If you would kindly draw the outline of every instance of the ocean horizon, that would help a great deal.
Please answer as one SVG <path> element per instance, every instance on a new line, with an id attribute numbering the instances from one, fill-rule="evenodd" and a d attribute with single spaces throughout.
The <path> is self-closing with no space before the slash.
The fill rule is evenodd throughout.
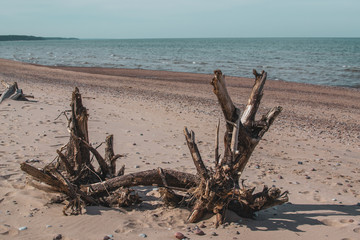
<path id="1" fill-rule="evenodd" d="M 216 69 L 221 69 L 227 76 L 252 77 L 252 69 L 263 70 L 267 71 L 269 79 L 321 85 L 360 88 L 360 38 L 325 38 L 321 37 L 315 38 L 304 38 L 300 37 L 290 38 L 264 37 L 266 38 L 155 38 L 133 39 L 94 39 L 60 40 L 14 41 L 0 42 L 0 58 L 36 64 L 52 66 L 68 66 L 118 68 L 143 69 L 211 74 Z"/>

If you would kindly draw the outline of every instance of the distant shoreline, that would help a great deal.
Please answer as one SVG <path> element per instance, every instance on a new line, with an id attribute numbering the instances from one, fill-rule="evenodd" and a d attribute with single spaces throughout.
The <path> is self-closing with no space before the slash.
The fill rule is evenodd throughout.
<path id="1" fill-rule="evenodd" d="M 76 38 L 71 38 L 53 37 L 43 37 L 24 35 L 0 35 L 0 41 L 26 41 L 43 40 L 80 40 Z"/>

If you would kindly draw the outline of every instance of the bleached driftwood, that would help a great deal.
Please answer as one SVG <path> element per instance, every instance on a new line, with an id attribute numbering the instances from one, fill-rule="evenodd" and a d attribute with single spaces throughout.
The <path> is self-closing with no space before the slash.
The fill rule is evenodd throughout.
<path id="1" fill-rule="evenodd" d="M 33 98 L 33 96 L 23 94 L 23 93 L 22 89 L 19 89 L 18 86 L 17 82 L 15 82 L 12 84 L 11 85 L 2 80 L 1 83 L 5 88 L 0 97 L 0 103 L 4 101 L 4 100 L 8 98 L 14 100 L 20 100 L 24 101 L 29 100 L 26 98 Z"/>
<path id="2" fill-rule="evenodd" d="M 216 70 L 211 83 L 214 88 L 214 92 L 218 99 L 226 121 L 226 130 L 224 136 L 224 152 L 221 158 L 219 152 L 219 122 L 217 126 L 215 144 L 215 164 L 214 169 L 205 167 L 195 140 L 195 133 L 184 128 L 185 138 L 198 174 L 191 174 L 168 169 L 160 168 L 124 175 L 124 165 L 116 175 L 116 160 L 123 155 L 115 155 L 113 151 L 113 139 L 112 134 L 106 138 L 105 158 L 102 157 L 94 147 L 90 145 L 87 126 L 88 117 L 86 108 L 82 105 L 81 96 L 77 87 L 73 93 L 71 108 L 71 117 L 69 121 L 70 140 L 66 147 L 58 151 L 59 160 L 57 164 L 48 166 L 41 170 L 36 169 L 25 162 L 20 165 L 22 169 L 34 178 L 51 186 L 57 191 L 67 195 L 70 202 L 64 210 L 71 208 L 73 213 L 81 213 L 81 203 L 88 204 L 99 204 L 107 206 L 127 206 L 140 202 L 139 197 L 129 187 L 142 185 L 147 186 L 155 185 L 160 186 L 159 190 L 162 198 L 167 205 L 178 206 L 185 204 L 192 208 L 191 212 L 187 220 L 191 222 L 199 221 L 207 211 L 216 214 L 216 225 L 222 224 L 226 211 L 230 209 L 241 216 L 252 217 L 256 211 L 288 202 L 287 190 L 283 193 L 277 188 L 273 187 L 269 188 L 265 186 L 262 191 L 254 194 L 254 189 L 248 189 L 240 182 L 240 178 L 253 151 L 282 109 L 281 107 L 275 107 L 257 121 L 255 117 L 260 104 L 267 75 L 264 71 L 260 74 L 254 70 L 255 82 L 243 115 L 239 109 L 234 105 L 226 87 L 225 77 L 220 70 Z M 96 172 L 90 160 L 90 154 L 94 155 L 100 167 Z M 183 191 L 187 194 L 178 194 Z"/>

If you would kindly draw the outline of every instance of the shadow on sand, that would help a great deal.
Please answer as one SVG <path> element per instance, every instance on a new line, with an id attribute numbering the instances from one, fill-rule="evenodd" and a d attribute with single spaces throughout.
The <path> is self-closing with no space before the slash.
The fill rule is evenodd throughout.
<path id="1" fill-rule="evenodd" d="M 360 215 L 360 206 L 356 205 L 352 205 L 318 204 L 286 204 L 274 209 L 266 210 L 259 213 L 258 217 L 255 219 L 244 219 L 243 224 L 255 231 L 275 231 L 283 229 L 295 232 L 304 232 L 298 228 L 299 226 L 308 225 L 316 226 L 317 225 L 326 225 L 321 221 L 317 219 L 334 216 L 343 217 L 347 219 L 351 219 L 351 217 L 356 217 Z"/>

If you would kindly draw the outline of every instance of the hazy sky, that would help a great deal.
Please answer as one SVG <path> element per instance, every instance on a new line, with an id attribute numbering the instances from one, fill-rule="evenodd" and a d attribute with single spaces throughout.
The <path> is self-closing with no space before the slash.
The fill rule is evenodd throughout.
<path id="1" fill-rule="evenodd" d="M 0 35 L 18 34 L 55 37 L 53 36 L 87 38 L 161 38 L 216 37 L 360 37 L 360 0 L 0 0 Z"/>

